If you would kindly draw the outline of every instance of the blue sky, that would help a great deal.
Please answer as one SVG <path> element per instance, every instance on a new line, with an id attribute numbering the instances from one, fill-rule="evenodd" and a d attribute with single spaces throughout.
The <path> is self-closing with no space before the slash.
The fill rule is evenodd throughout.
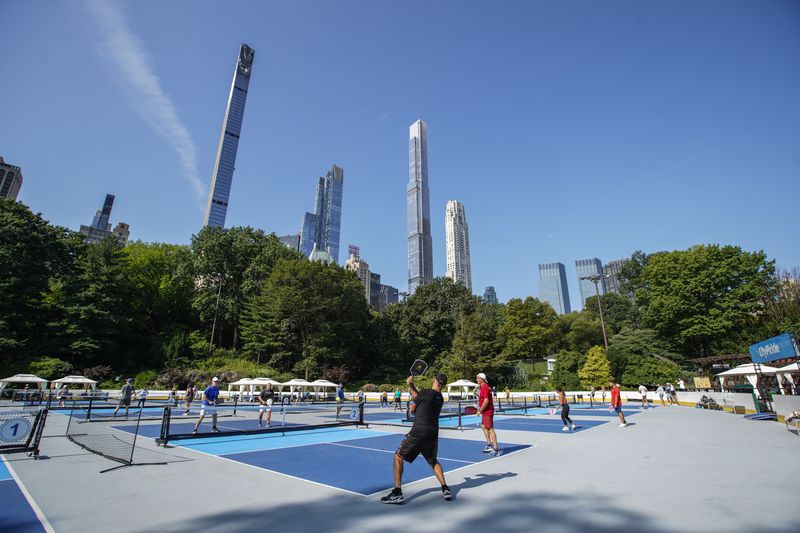
<path id="1" fill-rule="evenodd" d="M 0 47 L 2 65 L 0 155 L 24 169 L 20 199 L 53 222 L 75 229 L 89 222 L 107 192 L 117 195 L 111 222 L 129 222 L 133 238 L 185 244 L 200 227 L 237 50 L 246 41 L 256 53 L 226 225 L 249 225 L 282 234 L 298 232 L 303 213 L 312 208 L 315 182 L 334 162 L 345 169 L 341 256 L 352 242 L 384 282 L 405 289 L 407 252 L 405 229 L 408 125 L 422 117 L 429 126 L 429 165 L 435 274 L 445 274 L 444 211 L 450 198 L 464 202 L 470 227 L 474 292 L 494 284 L 501 300 L 537 294 L 538 262 L 566 263 L 573 307 L 580 307 L 573 261 L 587 257 L 615 260 L 632 252 L 682 249 L 697 243 L 737 244 L 748 250 L 762 249 L 784 269 L 800 265 L 797 200 L 800 194 L 800 3 L 792 1 L 421 2 L 369 1 L 226 2 L 190 1 L 91 2 L 6 0 L 0 4 L 5 46 Z"/>

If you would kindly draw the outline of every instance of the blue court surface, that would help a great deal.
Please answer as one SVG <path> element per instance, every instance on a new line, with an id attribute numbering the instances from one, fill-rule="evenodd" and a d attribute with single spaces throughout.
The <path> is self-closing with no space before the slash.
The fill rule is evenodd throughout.
<path id="1" fill-rule="evenodd" d="M 368 430 L 344 428 L 328 428 L 286 434 L 260 435 L 203 438 L 176 442 L 183 447 L 315 483 L 366 496 L 389 489 L 392 485 L 392 467 L 393 455 L 405 435 Z M 484 442 L 445 438 L 440 437 L 438 459 L 446 473 L 493 458 L 482 453 Z M 421 456 L 414 463 L 405 465 L 404 484 L 432 477 L 431 468 Z M 505 455 L 513 453 L 531 446 L 500 443 Z"/>
<path id="2" fill-rule="evenodd" d="M 0 459 L 0 530 L 18 532 L 44 532 L 44 528 L 3 461 Z"/>

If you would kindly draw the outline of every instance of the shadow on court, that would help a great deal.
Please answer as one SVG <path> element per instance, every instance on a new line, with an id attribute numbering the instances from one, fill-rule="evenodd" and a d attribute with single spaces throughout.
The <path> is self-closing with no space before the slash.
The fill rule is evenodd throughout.
<path id="1" fill-rule="evenodd" d="M 508 472 L 500 474 L 478 474 L 475 476 L 466 477 L 463 482 L 456 485 L 450 485 L 454 499 L 458 499 L 458 493 L 463 490 L 478 487 L 504 478 L 515 477 L 519 474 L 512 472 Z M 440 487 L 433 487 L 414 493 L 404 498 L 406 502 L 410 502 L 420 497 L 430 493 L 434 493 L 438 495 L 440 492 Z M 405 491 L 411 493 L 411 490 Z"/>
<path id="2" fill-rule="evenodd" d="M 306 502 L 272 508 L 266 506 L 249 510 L 198 516 L 192 519 L 165 524 L 161 530 L 178 531 L 201 530 L 205 532 L 219 532 L 261 530 L 278 527 L 282 532 L 309 531 L 341 532 L 348 531 L 370 532 L 375 531 L 473 531 L 490 527 L 492 531 L 523 531 L 534 527 L 538 531 L 615 533 L 635 527 L 638 531 L 667 532 L 647 516 L 625 508 L 623 503 L 607 497 L 582 495 L 578 497 L 539 492 L 529 493 L 512 492 L 490 502 L 483 499 L 481 494 L 488 494 L 484 485 L 515 473 L 507 473 L 466 479 L 453 485 L 459 491 L 460 499 L 447 502 L 437 495 L 439 488 L 424 489 L 421 493 L 414 493 L 414 487 L 406 488 L 406 505 L 381 505 L 377 498 L 357 502 L 345 495 L 334 495 L 323 502 L 316 502 L 312 505 Z"/>

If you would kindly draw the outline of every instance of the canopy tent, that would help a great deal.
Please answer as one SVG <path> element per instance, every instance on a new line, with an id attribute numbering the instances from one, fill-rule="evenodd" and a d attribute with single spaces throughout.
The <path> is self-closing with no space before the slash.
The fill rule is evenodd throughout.
<path id="1" fill-rule="evenodd" d="M 797 363 L 793 363 L 777 369 L 776 374 L 778 378 L 780 384 L 781 379 L 782 379 L 789 383 L 790 388 L 794 395 L 798 393 L 798 384 L 792 376 L 791 374 L 800 372 L 800 367 Z"/>
<path id="2" fill-rule="evenodd" d="M 270 383 L 274 385 L 281 385 L 280 383 L 268 378 L 243 378 L 228 385 L 228 391 L 230 392 L 233 386 L 238 386 L 240 395 L 244 397 L 245 390 L 249 391 L 249 398 L 253 398 L 256 387 L 260 387 Z"/>
<path id="3" fill-rule="evenodd" d="M 57 385 L 55 386 L 66 385 L 85 385 L 95 391 L 98 382 L 94 380 L 78 375 L 70 375 L 51 382 L 51 385 Z"/>
<path id="4" fill-rule="evenodd" d="M 758 391 L 757 382 L 757 376 L 753 362 L 740 365 L 732 369 L 716 374 L 716 376 L 720 382 L 720 386 L 724 391 L 725 385 L 725 380 L 728 378 L 744 377 L 748 381 L 755 391 Z M 765 365 L 760 365 L 760 372 L 763 374 L 775 374 L 778 370 L 777 368 Z"/>
<path id="5" fill-rule="evenodd" d="M 318 379 L 310 383 L 313 388 L 316 397 L 319 397 L 320 392 L 324 392 L 327 389 L 337 389 L 338 385 L 330 381 L 322 379 Z"/>
<path id="6" fill-rule="evenodd" d="M 36 384 L 39 389 L 43 389 L 46 385 L 49 382 L 32 374 L 16 374 L 16 375 L 0 380 L 0 392 L 9 384 Z"/>
<path id="7" fill-rule="evenodd" d="M 446 385 L 448 397 L 449 397 L 453 388 L 457 389 L 464 397 L 470 394 L 470 390 L 474 391 L 474 389 L 478 387 L 478 384 L 465 379 L 461 379 Z"/>
<path id="8" fill-rule="evenodd" d="M 307 380 L 303 379 L 296 378 L 282 384 L 285 387 L 289 386 L 290 394 L 292 394 L 296 391 L 294 390 L 301 391 L 312 387 L 312 383 L 308 382 Z"/>

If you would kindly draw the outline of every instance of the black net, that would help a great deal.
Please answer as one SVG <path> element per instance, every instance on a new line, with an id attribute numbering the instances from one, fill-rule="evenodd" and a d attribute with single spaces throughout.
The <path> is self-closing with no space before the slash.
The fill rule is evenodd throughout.
<path id="1" fill-rule="evenodd" d="M 36 411 L 25 409 L 5 409 L 0 412 L 0 453 L 29 452 L 38 457 L 38 446 L 47 416 L 47 409 L 41 409 Z"/>
<path id="2" fill-rule="evenodd" d="M 187 415 L 181 408 L 167 408 L 163 410 L 161 432 L 158 442 L 164 444 L 171 440 L 203 437 L 282 432 L 339 426 L 363 424 L 363 404 L 350 402 L 343 404 L 276 404 L 268 408 L 257 405 L 233 405 L 225 403 L 219 405 L 200 407 L 200 411 Z"/>
<path id="3" fill-rule="evenodd" d="M 130 409 L 127 416 L 121 415 L 115 419 L 109 419 L 107 424 L 92 423 L 86 418 L 90 411 L 88 406 L 75 401 L 70 410 L 70 418 L 67 426 L 66 435 L 71 441 L 87 450 L 123 464 L 132 464 L 135 447 L 144 408 Z M 123 407 L 119 412 L 125 412 Z"/>

